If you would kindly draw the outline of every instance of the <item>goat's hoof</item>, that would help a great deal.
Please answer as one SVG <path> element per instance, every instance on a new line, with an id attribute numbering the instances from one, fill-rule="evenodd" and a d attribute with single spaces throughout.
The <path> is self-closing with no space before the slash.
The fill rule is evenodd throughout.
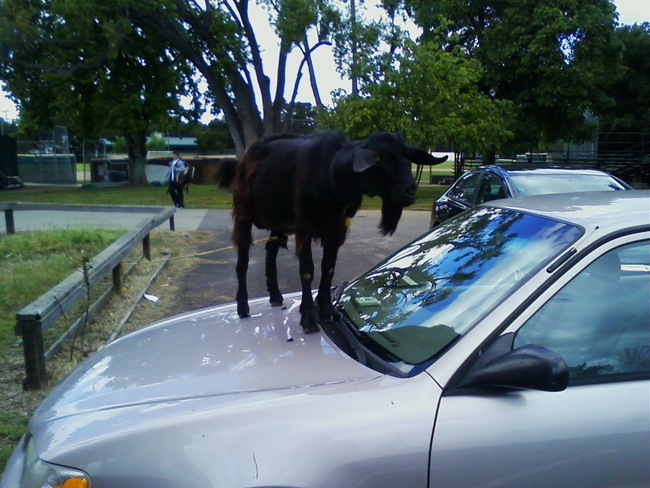
<path id="1" fill-rule="evenodd" d="M 301 325 L 305 334 L 309 334 L 313 332 L 319 332 L 320 330 L 315 316 L 308 317 L 304 317 L 301 321 Z"/>
<path id="2" fill-rule="evenodd" d="M 315 324 L 307 326 L 303 325 L 303 331 L 306 335 L 307 334 L 318 332 L 320 331 L 320 328 Z"/>
<path id="3" fill-rule="evenodd" d="M 324 307 L 320 305 L 318 314 L 319 320 L 323 323 L 328 323 L 332 322 L 339 317 L 339 315 L 335 308 L 331 305 Z"/>

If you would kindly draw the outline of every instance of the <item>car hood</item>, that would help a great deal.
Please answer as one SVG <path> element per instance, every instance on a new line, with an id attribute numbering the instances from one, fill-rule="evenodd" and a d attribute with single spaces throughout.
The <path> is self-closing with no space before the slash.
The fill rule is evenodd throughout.
<path id="1" fill-rule="evenodd" d="M 92 412 L 113 410 L 125 407 L 184 402 L 194 399 L 219 398 L 231 404 L 233 395 L 242 398 L 244 393 L 275 392 L 327 387 L 372 379 L 381 375 L 347 356 L 322 333 L 305 335 L 299 324 L 299 295 L 286 297 L 284 307 L 271 307 L 266 300 L 251 301 L 251 318 L 240 319 L 233 304 L 183 315 L 152 325 L 113 342 L 82 363 L 57 385 L 35 413 L 31 423 L 33 428 L 56 419 Z"/>

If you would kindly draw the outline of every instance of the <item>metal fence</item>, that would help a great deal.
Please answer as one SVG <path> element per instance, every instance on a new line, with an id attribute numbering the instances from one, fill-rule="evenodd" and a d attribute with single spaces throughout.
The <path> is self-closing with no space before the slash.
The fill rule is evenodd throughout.
<path id="1" fill-rule="evenodd" d="M 76 157 L 70 150 L 68 136 L 66 127 L 58 126 L 53 129 L 39 130 L 34 141 L 17 141 L 17 149 L 18 171 L 24 182 L 50 184 L 76 184 Z"/>
<path id="2" fill-rule="evenodd" d="M 535 167 L 551 166 L 556 167 L 572 167 L 601 169 L 615 175 L 630 184 L 638 188 L 646 188 L 650 186 L 650 133 L 606 133 L 600 132 L 597 140 L 577 145 L 565 143 L 551 148 L 548 152 L 532 151 L 523 151 L 512 154 L 499 154 L 495 162 L 500 165 L 511 165 Z M 460 152 L 456 154 L 454 172 L 456 178 L 471 168 L 484 164 L 483 159 L 478 155 L 472 155 Z"/>
<path id="3" fill-rule="evenodd" d="M 47 382 L 46 361 L 54 355 L 63 341 L 73 336 L 78 327 L 82 327 L 99 311 L 113 291 L 121 292 L 122 262 L 130 251 L 141 243 L 145 259 L 151 260 L 150 232 L 169 220 L 170 230 L 175 230 L 174 217 L 175 209 L 170 207 L 138 207 L 134 211 L 157 211 L 155 215 L 145 218 L 131 231 L 118 239 L 88 263 L 88 273 L 77 270 L 16 314 L 15 334 L 22 337 L 25 362 L 25 372 L 24 389 L 33 390 L 41 388 Z M 88 296 L 88 290 L 108 274 L 112 274 L 112 288 L 104 292 L 100 297 L 63 335 L 47 352 L 44 346 L 44 332 L 51 328 L 80 300 Z M 25 211 L 60 207 L 55 205 L 19 203 L 0 203 L 0 211 L 4 211 L 7 234 L 15 233 L 15 220 L 14 211 Z M 100 212 L 103 207 L 92 207 Z"/>

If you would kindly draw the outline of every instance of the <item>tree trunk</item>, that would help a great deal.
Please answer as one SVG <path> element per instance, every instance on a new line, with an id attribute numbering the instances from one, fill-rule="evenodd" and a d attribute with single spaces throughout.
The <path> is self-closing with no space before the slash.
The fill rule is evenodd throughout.
<path id="1" fill-rule="evenodd" d="M 144 167 L 147 160 L 146 135 L 143 131 L 134 136 L 131 134 L 125 134 L 125 139 L 127 146 L 129 173 L 129 184 L 143 184 L 147 183 Z"/>
<path id="2" fill-rule="evenodd" d="M 486 165 L 492 165 L 496 164 L 496 150 L 492 149 L 493 150 L 486 151 L 483 155 L 483 164 Z"/>

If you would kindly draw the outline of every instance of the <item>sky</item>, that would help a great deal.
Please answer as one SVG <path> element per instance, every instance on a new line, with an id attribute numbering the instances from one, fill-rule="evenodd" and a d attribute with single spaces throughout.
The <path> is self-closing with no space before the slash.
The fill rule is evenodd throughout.
<path id="1" fill-rule="evenodd" d="M 322 46 L 315 51 L 314 56 L 320 91 L 324 101 L 330 100 L 329 92 L 338 88 L 350 89 L 348 80 L 342 81 L 334 69 L 331 50 L 326 46 Z M 629 24 L 650 22 L 650 0 L 614 0 L 619 16 L 619 24 Z M 0 81 L 0 118 L 9 121 L 18 117 L 18 108 L 5 94 Z M 298 96 L 298 101 L 304 101 L 313 103 L 313 97 L 309 86 L 308 77 L 305 72 L 301 84 Z M 294 56 L 290 65 L 288 75 L 287 97 L 289 96 L 293 87 L 293 82 L 299 61 L 298 56 Z M 206 122 L 210 120 L 211 116 L 205 116 L 201 121 Z M 267 52 L 271 54 L 274 48 L 268 48 Z M 268 23 L 262 22 L 269 31 Z M 269 73 L 274 72 L 270 68 Z"/>

